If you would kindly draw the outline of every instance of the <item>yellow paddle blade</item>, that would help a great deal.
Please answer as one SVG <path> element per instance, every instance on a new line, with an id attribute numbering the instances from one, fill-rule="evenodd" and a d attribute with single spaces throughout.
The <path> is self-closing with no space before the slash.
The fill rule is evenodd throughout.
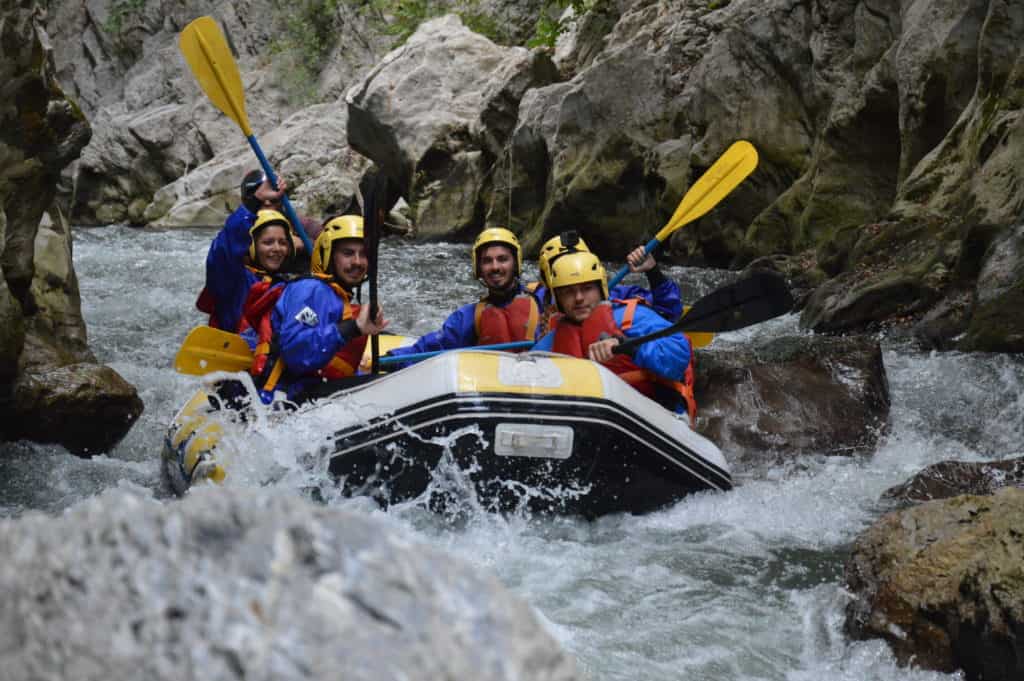
<path id="1" fill-rule="evenodd" d="M 245 108 L 244 92 L 238 68 L 222 31 L 212 17 L 204 16 L 194 20 L 183 29 L 179 38 L 179 47 L 196 79 L 213 104 L 236 122 L 247 138 L 252 134 Z"/>
<path id="2" fill-rule="evenodd" d="M 714 338 L 715 334 L 711 332 L 701 332 L 689 331 L 684 333 L 689 340 L 693 349 L 698 349 L 709 345 Z M 690 306 L 684 306 L 682 318 L 691 310 Z"/>
<path id="3" fill-rule="evenodd" d="M 248 344 L 241 336 L 208 326 L 201 326 L 195 328 L 189 333 L 175 357 L 174 368 L 181 373 L 191 375 L 202 375 L 216 371 L 236 372 L 248 370 L 252 364 L 253 354 Z"/>
<path id="4" fill-rule="evenodd" d="M 401 347 L 413 344 L 418 338 L 396 334 L 385 333 L 379 335 L 379 351 L 381 358 L 389 351 L 395 348 Z M 366 344 L 359 368 L 365 372 L 370 370 L 372 359 L 372 348 L 369 339 Z"/>
<path id="5" fill-rule="evenodd" d="M 694 184 L 686 194 L 668 223 L 655 237 L 659 242 L 663 242 L 680 227 L 701 217 L 716 205 L 756 168 L 759 156 L 752 144 L 744 140 L 740 140 L 731 145 L 726 151 Z"/>

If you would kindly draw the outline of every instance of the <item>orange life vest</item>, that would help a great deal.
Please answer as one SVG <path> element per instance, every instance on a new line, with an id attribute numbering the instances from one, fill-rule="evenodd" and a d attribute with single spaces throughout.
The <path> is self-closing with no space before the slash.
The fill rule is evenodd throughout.
<path id="1" fill-rule="evenodd" d="M 637 304 L 647 304 L 639 299 L 604 301 L 596 307 L 588 318 L 581 324 L 566 322 L 563 315 L 556 315 L 550 320 L 554 335 L 552 351 L 584 359 L 590 345 L 605 336 L 624 337 L 625 331 L 631 328 Z M 691 426 L 695 425 L 696 403 L 693 392 L 694 376 L 694 354 L 691 350 L 689 362 L 682 381 L 673 380 L 662 376 L 653 371 L 641 368 L 626 354 L 616 355 L 604 365 L 645 396 L 655 398 L 658 385 L 669 389 L 683 399 L 690 417 Z M 621 327 L 615 322 L 612 303 L 625 305 Z"/>
<path id="2" fill-rule="evenodd" d="M 320 375 L 329 380 L 347 377 L 355 374 L 363 356 L 368 337 L 363 334 L 347 343 L 333 356 L 328 364 L 319 371 Z M 342 321 L 356 319 L 362 306 L 351 303 L 351 293 L 333 281 L 328 283 L 343 302 L 343 308 Z"/>
<path id="3" fill-rule="evenodd" d="M 529 294 L 518 294 L 506 307 L 499 307 L 482 300 L 476 304 L 474 312 L 474 324 L 478 345 L 488 345 L 529 340 L 534 340 L 539 319 L 539 307 L 534 297 Z"/>

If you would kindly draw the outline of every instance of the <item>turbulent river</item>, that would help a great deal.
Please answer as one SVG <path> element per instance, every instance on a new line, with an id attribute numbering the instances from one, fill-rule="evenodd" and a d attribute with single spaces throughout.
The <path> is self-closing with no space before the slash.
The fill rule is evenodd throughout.
<path id="1" fill-rule="evenodd" d="M 613 516 L 590 522 L 581 519 L 492 515 L 467 504 L 456 517 L 437 517 L 415 502 L 381 512 L 365 500 L 328 498 L 327 502 L 377 516 L 494 574 L 535 608 L 555 636 L 576 656 L 586 678 L 605 679 L 932 681 L 959 677 L 898 668 L 884 643 L 848 641 L 842 633 L 843 607 L 842 566 L 853 538 L 883 511 L 878 495 L 929 464 L 947 459 L 980 460 L 1021 455 L 1024 441 L 1024 365 L 1020 357 L 917 353 L 887 345 L 884 355 L 892 396 L 892 430 L 872 457 L 806 456 L 797 463 L 733 472 L 738 487 L 727 493 L 698 495 L 646 516 Z M 111 487 L 128 485 L 175 504 L 158 466 L 162 439 L 173 414 L 197 387 L 199 379 L 174 373 L 170 361 L 190 328 L 204 321 L 192 304 L 202 284 L 205 253 L 212 230 L 156 232 L 110 227 L 76 230 L 74 251 L 90 345 L 100 361 L 113 367 L 138 388 L 146 409 L 140 420 L 115 450 L 89 460 L 78 459 L 59 447 L 19 442 L 0 445 L 0 516 L 15 517 L 32 510 L 56 514 Z M 438 327 L 449 309 L 478 295 L 464 244 L 411 245 L 388 239 L 381 244 L 380 295 L 393 330 L 416 335 Z M 265 469 L 300 453 L 275 439 L 272 452 L 263 452 L 245 474 L 228 479 L 254 496 L 264 493 Z M 683 285 L 684 301 L 707 292 L 728 279 L 729 274 L 671 267 L 668 273 Z M 725 344 L 756 335 L 800 334 L 794 315 L 715 340 Z M 306 494 L 309 481 L 279 476 L 275 485 L 294 485 L 296 494 Z M 296 442 L 314 434 L 295 433 Z"/>

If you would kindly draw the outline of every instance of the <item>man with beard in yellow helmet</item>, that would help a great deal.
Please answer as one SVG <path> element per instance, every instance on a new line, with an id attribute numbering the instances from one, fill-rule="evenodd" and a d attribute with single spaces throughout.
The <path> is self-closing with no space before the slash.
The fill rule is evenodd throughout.
<path id="1" fill-rule="evenodd" d="M 692 346 L 683 333 L 676 333 L 644 343 L 628 354 L 615 354 L 613 349 L 625 339 L 644 336 L 669 327 L 670 323 L 636 299 L 610 299 L 604 267 L 595 254 L 570 248 L 549 259 L 547 275 L 558 311 L 551 319 L 551 330 L 540 339 L 533 349 L 539 351 L 550 351 L 593 360 L 605 366 L 642 393 L 672 410 L 689 412 L 692 424 L 696 411 L 693 390 Z"/>
<path id="2" fill-rule="evenodd" d="M 362 216 L 342 215 L 328 220 L 316 240 L 311 261 L 312 276 L 289 282 L 269 315 L 272 339 L 265 349 L 268 359 L 260 369 L 263 391 L 267 395 L 280 385 L 286 386 L 289 398 L 295 399 L 309 384 L 352 376 L 358 366 L 368 336 L 380 333 L 388 324 L 379 308 L 372 317 L 370 307 L 353 302 L 367 274 L 368 263 L 365 250 Z"/>
<path id="3" fill-rule="evenodd" d="M 652 309 L 666 319 L 674 322 L 682 315 L 683 309 L 680 289 L 676 282 L 666 277 L 659 268 L 653 256 L 644 252 L 644 246 L 639 246 L 627 255 L 626 260 L 632 273 L 646 273 L 650 288 L 646 289 L 640 286 L 620 284 L 610 290 L 610 298 L 623 300 L 636 298 L 642 300 Z M 555 301 L 550 292 L 549 273 L 549 264 L 552 258 L 571 249 L 583 252 L 591 252 L 586 243 L 575 231 L 570 230 L 549 239 L 541 247 L 538 260 L 541 281 L 530 286 L 535 295 L 545 306 L 545 320 L 556 311 Z"/>
<path id="4" fill-rule="evenodd" d="M 541 309 L 537 299 L 521 284 L 522 250 L 516 235 L 506 228 L 494 227 L 482 230 L 472 246 L 473 274 L 487 290 L 480 301 L 464 305 L 447 317 L 440 330 L 423 335 L 414 344 L 391 350 L 387 355 L 394 356 L 523 341 L 536 340 Z"/>

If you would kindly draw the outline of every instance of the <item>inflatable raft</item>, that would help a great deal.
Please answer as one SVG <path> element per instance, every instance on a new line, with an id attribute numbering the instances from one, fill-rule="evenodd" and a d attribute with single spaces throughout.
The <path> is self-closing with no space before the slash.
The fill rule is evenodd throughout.
<path id="1" fill-rule="evenodd" d="M 644 512 L 667 505 L 694 491 L 731 489 L 730 471 L 718 447 L 690 429 L 688 421 L 646 398 L 603 367 L 590 361 L 546 353 L 515 353 L 463 350 L 448 352 L 396 372 L 382 375 L 288 411 L 274 413 L 273 428 L 318 426 L 326 434 L 300 460 L 310 467 L 331 472 L 347 495 L 369 495 L 386 505 L 427 494 L 439 466 L 454 464 L 482 502 L 493 509 L 517 508 L 525 502 L 533 510 L 596 516 L 617 512 Z M 164 467 L 175 491 L 182 493 L 202 478 L 222 482 L 230 473 L 218 450 L 228 409 L 218 408 L 202 389 L 176 415 L 167 433 L 163 454 Z"/>

